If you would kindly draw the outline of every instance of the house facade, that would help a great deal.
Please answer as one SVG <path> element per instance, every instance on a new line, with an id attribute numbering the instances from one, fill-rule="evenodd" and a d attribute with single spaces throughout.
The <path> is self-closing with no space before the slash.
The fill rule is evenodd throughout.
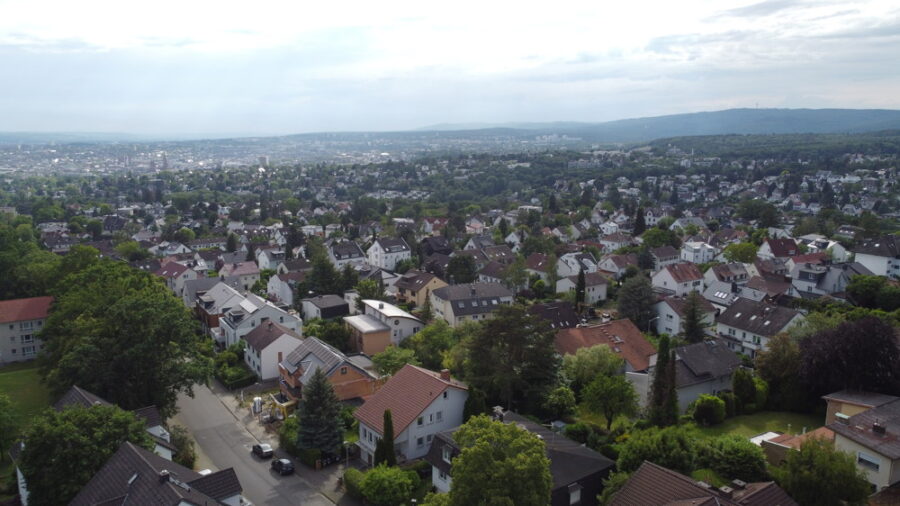
<path id="1" fill-rule="evenodd" d="M 302 320 L 293 314 L 284 311 L 273 304 L 253 294 L 249 294 L 226 312 L 223 317 L 219 318 L 220 335 L 223 346 L 228 347 L 239 342 L 246 335 L 258 326 L 270 322 L 278 323 L 298 334 L 302 329 Z"/>
<path id="2" fill-rule="evenodd" d="M 411 250 L 406 241 L 401 238 L 377 238 L 369 248 L 366 253 L 368 261 L 370 265 L 393 271 L 398 263 L 411 258 Z"/>
<path id="3" fill-rule="evenodd" d="M 298 400 L 302 398 L 302 391 L 317 370 L 322 369 L 332 386 L 337 397 L 342 401 L 367 397 L 375 393 L 382 383 L 381 379 L 367 355 L 346 355 L 328 344 L 314 337 L 307 337 L 279 363 L 279 389 L 289 400 Z"/>
<path id="4" fill-rule="evenodd" d="M 386 382 L 379 390 L 354 412 L 354 416 L 359 422 L 359 437 L 360 459 L 367 465 L 373 465 L 376 444 L 384 434 L 383 417 L 386 410 L 391 410 L 394 432 L 394 447 L 399 462 L 424 457 L 428 452 L 436 434 L 458 427 L 463 423 L 463 413 L 465 402 L 468 397 L 468 387 L 463 383 L 451 378 L 449 370 L 437 372 L 407 364 Z"/>
<path id="5" fill-rule="evenodd" d="M 585 294 L 584 303 L 590 305 L 594 305 L 602 301 L 606 300 L 608 281 L 603 275 L 596 273 L 585 273 Z M 572 275 L 558 280 L 556 284 L 556 293 L 561 293 L 576 292 L 578 280 L 578 275 Z"/>
<path id="6" fill-rule="evenodd" d="M 44 342 L 35 336 L 42 330 L 47 318 L 54 299 L 50 296 L 29 298 L 0 301 L 0 364 L 31 360 L 35 358 L 42 347 Z"/>
<path id="7" fill-rule="evenodd" d="M 398 302 L 410 304 L 416 307 L 422 307 L 430 297 L 431 292 L 439 288 L 449 285 L 434 274 L 411 269 L 401 276 L 394 285 Z"/>
<path id="8" fill-rule="evenodd" d="M 244 360 L 247 366 L 263 381 L 272 379 L 279 376 L 278 366 L 284 358 L 302 343 L 301 334 L 272 321 L 267 321 L 253 329 L 243 337 L 247 347 L 244 352 Z"/>
<path id="9" fill-rule="evenodd" d="M 493 317 L 493 312 L 502 305 L 512 304 L 513 296 L 512 291 L 498 283 L 470 283 L 472 284 L 446 286 L 431 292 L 431 304 L 435 317 L 443 319 L 452 327 L 456 327 L 467 321 L 482 321 Z"/>
<path id="10" fill-rule="evenodd" d="M 852 250 L 854 254 L 854 260 L 861 264 L 874 274 L 880 276 L 884 276 L 896 279 L 900 277 L 900 238 L 892 235 L 889 235 L 871 239 L 867 239 Z"/>
<path id="11" fill-rule="evenodd" d="M 703 291 L 703 276 L 695 264 L 689 263 L 677 263 L 669 265 L 654 273 L 651 280 L 652 286 L 672 293 L 677 296 L 682 297 L 693 291 Z"/>
<path id="12" fill-rule="evenodd" d="M 731 350 L 755 358 L 758 352 L 767 349 L 769 339 L 780 333 L 804 321 L 804 316 L 796 310 L 743 298 L 739 298 L 722 312 L 717 319 L 716 333 L 724 339 Z"/>

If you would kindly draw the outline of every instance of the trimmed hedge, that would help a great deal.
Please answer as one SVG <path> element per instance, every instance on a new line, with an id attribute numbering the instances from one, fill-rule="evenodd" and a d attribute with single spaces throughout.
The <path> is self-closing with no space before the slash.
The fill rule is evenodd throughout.
<path id="1" fill-rule="evenodd" d="M 312 468 L 316 468 L 316 462 L 322 458 L 322 452 L 317 449 L 298 449 L 298 459 L 307 466 Z"/>
<path id="2" fill-rule="evenodd" d="M 257 380 L 257 376 L 249 370 L 244 369 L 245 373 L 246 374 L 238 375 L 233 372 L 237 369 L 237 367 L 232 367 L 217 371 L 216 377 L 225 388 L 229 390 L 233 390 L 253 385 Z"/>
<path id="3" fill-rule="evenodd" d="M 343 480 L 346 491 L 349 496 L 358 500 L 363 500 L 364 498 L 361 488 L 361 484 L 365 476 L 363 472 L 355 468 L 348 468 L 343 475 Z"/>

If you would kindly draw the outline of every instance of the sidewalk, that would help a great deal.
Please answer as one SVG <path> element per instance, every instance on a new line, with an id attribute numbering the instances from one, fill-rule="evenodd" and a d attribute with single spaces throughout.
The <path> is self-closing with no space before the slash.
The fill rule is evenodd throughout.
<path id="1" fill-rule="evenodd" d="M 251 408 L 253 397 L 260 394 L 245 389 L 243 407 L 240 398 L 240 390 L 232 393 L 220 385 L 217 381 L 213 380 L 210 384 L 210 389 L 240 424 L 246 427 L 247 431 L 260 443 L 267 443 L 276 449 L 276 457 L 290 457 L 279 448 L 278 434 L 259 422 L 259 418 L 251 413 Z M 346 495 L 343 489 L 338 483 L 338 479 L 344 475 L 345 463 L 335 464 L 319 471 L 309 468 L 295 459 L 296 471 L 313 487 L 328 499 L 336 504 L 351 506 L 361 503 Z"/>

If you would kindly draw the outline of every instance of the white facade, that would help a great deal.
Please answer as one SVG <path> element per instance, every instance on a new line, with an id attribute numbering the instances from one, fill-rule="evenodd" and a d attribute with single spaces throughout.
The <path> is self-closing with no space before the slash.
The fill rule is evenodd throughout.
<path id="1" fill-rule="evenodd" d="M 267 284 L 267 294 L 271 297 L 288 305 L 293 307 L 294 295 L 294 291 L 289 283 L 280 279 L 279 275 L 272 275 Z"/>
<path id="2" fill-rule="evenodd" d="M 463 415 L 465 402 L 468 396 L 468 391 L 458 388 L 448 387 L 429 404 L 409 426 L 404 429 L 395 437 L 394 442 L 395 451 L 407 460 L 424 457 L 429 450 L 435 434 L 455 428 L 463 423 Z M 360 458 L 365 462 L 370 462 L 370 457 L 374 455 L 376 443 L 382 435 L 364 423 L 359 422 L 359 446 L 361 450 Z"/>
<path id="3" fill-rule="evenodd" d="M 699 264 L 711 262 L 714 260 L 717 254 L 717 250 L 710 245 L 704 242 L 687 242 L 683 244 L 680 253 L 681 260 L 692 263 Z"/>
<path id="4" fill-rule="evenodd" d="M 835 433 L 834 445 L 836 449 L 851 455 L 856 463 L 856 467 L 864 473 L 868 481 L 875 486 L 877 491 L 896 483 L 900 482 L 900 460 L 893 460 L 866 446 L 860 444 L 838 433 Z"/>
<path id="5" fill-rule="evenodd" d="M 0 364 L 31 360 L 35 358 L 43 345 L 43 341 L 35 336 L 42 330 L 45 318 L 0 323 Z"/>
<path id="6" fill-rule="evenodd" d="M 676 281 L 673 277 L 670 271 L 666 269 L 662 269 L 654 274 L 652 278 L 652 286 L 672 291 L 677 296 L 684 296 L 693 291 L 703 291 L 703 277 L 694 280 Z"/>
<path id="7" fill-rule="evenodd" d="M 719 335 L 724 337 L 730 349 L 736 352 L 750 356 L 750 358 L 755 358 L 759 351 L 766 350 L 768 346 L 769 336 L 761 335 L 743 330 L 718 322 L 716 330 Z M 779 332 L 787 330 L 803 321 L 804 318 L 802 314 L 798 314 L 782 329 L 773 329 L 772 337 Z"/>
<path id="8" fill-rule="evenodd" d="M 423 322 L 409 313 L 390 303 L 376 300 L 364 299 L 364 314 L 370 315 L 388 326 L 391 330 L 391 340 L 394 345 L 398 346 L 405 339 L 420 331 L 424 326 Z"/>
<path id="9" fill-rule="evenodd" d="M 370 265 L 393 271 L 396 267 L 397 263 L 411 258 L 411 251 L 404 241 L 402 247 L 394 248 L 388 247 L 387 251 L 380 241 L 376 240 L 366 252 L 368 262 Z"/>
<path id="10" fill-rule="evenodd" d="M 244 360 L 247 366 L 259 376 L 263 381 L 275 378 L 280 376 L 278 365 L 284 358 L 301 344 L 301 340 L 287 334 L 283 334 L 262 350 L 255 349 L 249 342 L 244 354 Z"/>
<path id="11" fill-rule="evenodd" d="M 665 334 L 672 336 L 679 334 L 683 331 L 683 324 L 682 319 L 678 312 L 670 305 L 666 301 L 661 301 L 655 304 L 656 315 L 657 317 L 656 324 L 657 334 Z M 708 327 L 712 327 L 715 323 L 715 312 L 709 312 L 704 314 L 702 321 Z"/>
<path id="12" fill-rule="evenodd" d="M 900 259 L 874 255 L 863 253 L 856 253 L 854 259 L 868 269 L 875 275 L 896 278 L 900 278 Z"/>
<path id="13" fill-rule="evenodd" d="M 248 333 L 259 325 L 269 321 L 276 322 L 298 333 L 302 332 L 302 320 L 298 317 L 282 310 L 270 303 L 254 295 L 251 295 L 219 319 L 220 327 L 224 340 L 224 345 L 228 347 L 238 342 Z"/>
<path id="14" fill-rule="evenodd" d="M 585 304 L 592 305 L 607 299 L 607 283 L 590 286 L 585 285 Z M 577 288 L 577 276 L 573 276 L 559 279 L 556 284 L 556 293 L 561 293 L 574 292 Z"/>

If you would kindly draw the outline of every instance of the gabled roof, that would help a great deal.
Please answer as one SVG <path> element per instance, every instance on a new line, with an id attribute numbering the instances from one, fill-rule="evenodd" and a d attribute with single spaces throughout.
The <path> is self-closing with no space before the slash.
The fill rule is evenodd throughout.
<path id="1" fill-rule="evenodd" d="M 748 483 L 745 488 L 734 490 L 733 498 L 728 497 L 716 489 L 705 486 L 689 477 L 650 462 L 645 461 L 614 496 L 610 504 L 614 506 L 767 506 L 798 506 L 775 482 Z"/>
<path id="2" fill-rule="evenodd" d="M 895 400 L 885 403 L 852 416 L 848 419 L 846 424 L 838 421 L 826 426 L 834 432 L 893 460 L 900 459 L 900 398 Z M 876 424 L 883 429 L 884 433 L 876 432 L 875 428 Z"/>
<path id="3" fill-rule="evenodd" d="M 797 244 L 793 239 L 788 238 L 776 239 L 768 238 L 764 240 L 768 244 L 773 256 L 778 258 L 795 256 L 799 254 L 799 248 Z"/>
<path id="4" fill-rule="evenodd" d="M 50 307 L 54 299 L 50 296 L 27 298 L 0 301 L 0 323 L 3 323 L 43 319 L 48 317 Z"/>
<path id="5" fill-rule="evenodd" d="M 297 340 L 299 345 L 301 337 L 289 328 L 283 326 L 275 322 L 270 321 L 263 322 L 243 337 L 249 347 L 259 351 L 263 350 L 283 336 L 288 336 Z"/>
<path id="6" fill-rule="evenodd" d="M 338 259 L 359 258 L 365 257 L 359 245 L 353 241 L 343 241 L 333 244 L 330 249 L 330 250 L 334 257 Z"/>
<path id="7" fill-rule="evenodd" d="M 857 254 L 864 254 L 883 257 L 894 258 L 900 257 L 900 237 L 893 235 L 886 235 L 865 240 L 851 251 Z"/>
<path id="8" fill-rule="evenodd" d="M 144 504 L 171 506 L 183 504 L 202 505 L 219 505 L 221 500 L 240 494 L 242 488 L 233 469 L 228 469 L 204 476 L 126 441 L 118 449 L 69 504 L 73 506 Z"/>
<path id="9" fill-rule="evenodd" d="M 433 274 L 416 270 L 411 270 L 403 274 L 400 279 L 396 282 L 394 286 L 399 289 L 405 289 L 413 292 L 417 292 L 428 285 L 436 276 Z"/>
<path id="10" fill-rule="evenodd" d="M 685 346 L 679 346 L 675 350 L 678 360 L 676 370 L 676 383 L 679 388 L 695 384 L 730 376 L 742 363 L 739 356 L 727 347 L 723 340 L 710 340 Z"/>
<path id="11" fill-rule="evenodd" d="M 558 329 L 572 328 L 579 324 L 579 318 L 570 302 L 564 301 L 536 304 L 528 308 L 528 312 L 550 322 L 551 328 Z"/>
<path id="12" fill-rule="evenodd" d="M 363 423 L 379 433 L 383 433 L 383 411 L 390 409 L 392 413 L 395 434 L 400 434 L 436 399 L 448 388 L 468 389 L 465 383 L 452 379 L 446 380 L 441 378 L 441 373 L 407 364 L 389 379 L 384 386 L 355 411 L 354 416 Z"/>
<path id="13" fill-rule="evenodd" d="M 676 314 L 683 317 L 685 314 L 685 310 L 687 299 L 686 297 L 668 296 L 661 301 L 671 307 Z M 701 309 L 706 313 L 715 313 L 716 309 L 709 301 L 700 296 L 699 301 Z"/>
<path id="14" fill-rule="evenodd" d="M 663 269 L 669 273 L 676 283 L 682 283 L 699 280 L 703 279 L 703 275 L 695 264 L 686 262 L 667 265 Z"/>
<path id="15" fill-rule="evenodd" d="M 379 238 L 375 241 L 381 248 L 381 249 L 387 253 L 398 253 L 406 251 L 410 251 L 410 248 L 406 242 L 406 241 L 401 238 Z"/>
<path id="16" fill-rule="evenodd" d="M 549 258 L 547 255 L 540 253 L 531 253 L 526 259 L 526 268 L 529 269 L 541 272 L 547 272 L 550 267 L 549 262 Z"/>
<path id="17" fill-rule="evenodd" d="M 104 399 L 75 385 L 73 385 L 53 406 L 56 411 L 61 411 L 70 406 L 79 406 L 89 408 L 95 405 L 102 405 L 111 406 L 112 404 Z"/>
<path id="18" fill-rule="evenodd" d="M 349 304 L 343 298 L 336 295 L 328 294 L 330 295 L 320 295 L 315 297 L 302 299 L 302 302 L 307 302 L 321 309 L 343 306 Z"/>
<path id="19" fill-rule="evenodd" d="M 326 375 L 330 375 L 335 369 L 343 364 L 352 366 L 360 371 L 363 375 L 372 376 L 369 371 L 354 364 L 349 357 L 335 348 L 315 337 L 310 336 L 305 339 L 279 364 L 292 375 L 299 369 L 303 370 L 299 381 L 305 385 L 316 371 L 321 368 Z"/>
<path id="20" fill-rule="evenodd" d="M 651 253 L 654 257 L 659 259 L 672 258 L 679 258 L 679 251 L 670 245 L 666 245 L 661 247 L 651 249 Z"/>
<path id="21" fill-rule="evenodd" d="M 605 256 L 603 260 L 610 260 L 616 267 L 620 269 L 624 269 L 631 265 L 638 266 L 638 259 L 637 255 L 633 253 L 623 255 L 619 254 L 612 254 Z"/>
<path id="22" fill-rule="evenodd" d="M 226 264 L 220 269 L 220 274 L 223 274 L 227 276 L 237 276 L 259 274 L 260 271 L 256 263 L 252 261 L 244 261 L 241 262 Z"/>
<path id="23" fill-rule="evenodd" d="M 560 330 L 555 337 L 555 346 L 560 355 L 576 353 L 578 349 L 604 344 L 610 347 L 618 354 L 636 371 L 646 370 L 649 366 L 651 357 L 656 351 L 652 344 L 645 338 L 637 327 L 629 319 L 621 319 L 590 326 Z"/>
<path id="24" fill-rule="evenodd" d="M 161 277 L 168 279 L 176 278 L 182 274 L 189 269 L 187 266 L 174 262 L 168 262 L 157 270 L 154 274 Z"/>
<path id="25" fill-rule="evenodd" d="M 477 274 L 482 275 L 492 278 L 497 279 L 501 279 L 506 266 L 497 261 L 491 261 L 482 268 Z"/>
<path id="26" fill-rule="evenodd" d="M 784 330 L 789 323 L 801 313 L 795 310 L 762 302 L 757 302 L 744 298 L 740 298 L 719 315 L 717 322 L 744 331 L 763 336 L 772 336 Z"/>

